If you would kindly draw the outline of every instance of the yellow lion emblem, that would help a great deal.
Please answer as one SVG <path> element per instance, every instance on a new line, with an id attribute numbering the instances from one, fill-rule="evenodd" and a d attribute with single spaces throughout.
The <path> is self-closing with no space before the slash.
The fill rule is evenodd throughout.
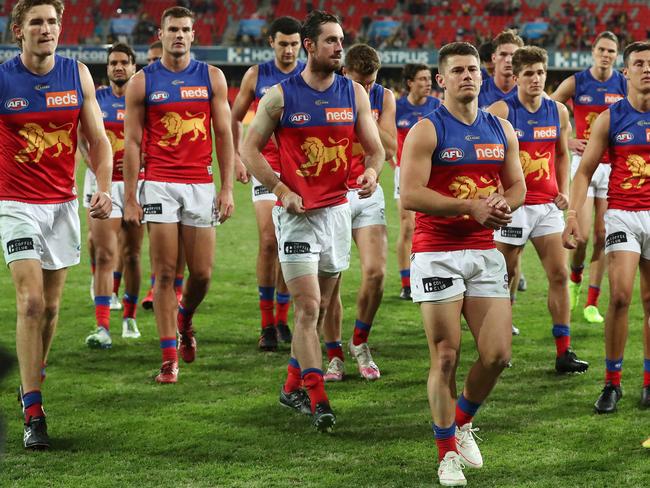
<path id="1" fill-rule="evenodd" d="M 551 152 L 540 153 L 535 152 L 535 156 L 539 159 L 533 159 L 527 151 L 520 151 L 519 153 L 522 169 L 525 177 L 527 178 L 529 174 L 537 173 L 537 176 L 533 180 L 538 181 L 546 174 L 545 180 L 550 180 L 549 162 L 551 157 Z"/>
<path id="2" fill-rule="evenodd" d="M 49 132 L 45 131 L 39 124 L 33 123 L 27 123 L 17 133 L 27 141 L 27 146 L 19 151 L 13 158 L 18 162 L 23 163 L 31 160 L 35 163 L 39 163 L 45 151 L 52 147 L 56 147 L 57 151 L 52 157 L 59 157 L 65 147 L 69 148 L 67 154 L 73 154 L 73 142 L 70 134 L 74 127 L 74 123 L 68 123 L 58 126 L 50 122 L 49 127 L 56 130 Z M 63 129 L 68 126 L 68 129 Z M 37 154 L 30 156 L 33 153 Z"/>
<path id="3" fill-rule="evenodd" d="M 622 189 L 640 188 L 644 185 L 646 178 L 650 177 L 650 167 L 646 162 L 643 157 L 631 153 L 626 160 L 626 164 L 632 175 L 626 177 L 620 185 Z M 634 185 L 628 181 L 634 179 L 638 179 L 636 185 Z"/>
<path id="4" fill-rule="evenodd" d="M 177 146 L 184 135 L 192 132 L 193 136 L 190 141 L 196 141 L 201 133 L 203 136 L 202 141 L 207 140 L 207 132 L 204 124 L 206 117 L 206 113 L 194 114 L 185 112 L 189 119 L 185 119 L 179 114 L 175 112 L 167 112 L 162 116 L 160 121 L 168 132 L 158 141 L 158 145 L 165 147 L 168 146 Z M 171 143 L 168 139 L 174 139 Z"/>
<path id="5" fill-rule="evenodd" d="M 584 138 L 588 139 L 590 138 L 591 130 L 593 124 L 599 115 L 598 113 L 594 112 L 589 112 L 585 117 L 585 121 L 587 126 L 584 132 Z"/>
<path id="6" fill-rule="evenodd" d="M 110 130 L 105 130 L 110 143 L 112 149 L 112 153 L 115 154 L 120 151 L 124 150 L 124 134 L 122 131 L 118 137 L 114 132 Z"/>
<path id="7" fill-rule="evenodd" d="M 497 191 L 497 185 L 492 185 L 494 179 L 489 180 L 483 177 L 480 177 L 480 181 L 487 186 L 479 187 L 472 178 L 465 176 L 456 176 L 449 186 L 453 196 L 459 199 L 476 199 L 480 197 L 487 197 Z"/>
<path id="8" fill-rule="evenodd" d="M 298 175 L 303 177 L 312 176 L 319 176 L 324 165 L 332 163 L 334 166 L 330 172 L 337 172 L 342 163 L 345 171 L 348 163 L 345 152 L 350 142 L 347 138 L 336 141 L 330 137 L 327 141 L 334 146 L 325 146 L 323 142 L 317 137 L 308 137 L 300 147 L 309 160 L 303 164 L 295 171 Z M 316 166 L 315 174 L 309 169 Z"/>

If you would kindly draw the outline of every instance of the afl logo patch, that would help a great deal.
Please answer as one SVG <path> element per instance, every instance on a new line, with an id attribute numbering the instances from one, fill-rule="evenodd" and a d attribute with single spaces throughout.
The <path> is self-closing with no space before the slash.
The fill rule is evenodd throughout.
<path id="1" fill-rule="evenodd" d="M 165 91 L 157 91 L 153 93 L 149 96 L 149 100 L 153 102 L 157 102 L 166 100 L 169 98 L 169 94 Z"/>
<path id="2" fill-rule="evenodd" d="M 633 140 L 634 136 L 631 132 L 625 131 L 624 132 L 618 133 L 615 137 L 616 142 L 623 143 L 627 143 Z"/>
<path id="3" fill-rule="evenodd" d="M 408 128 L 410 124 L 409 120 L 407 119 L 401 119 L 397 121 L 397 127 Z"/>
<path id="4" fill-rule="evenodd" d="M 307 113 L 302 112 L 300 113 L 296 113 L 291 115 L 290 118 L 290 122 L 296 125 L 301 125 L 306 123 L 310 121 L 311 119 L 311 115 Z"/>
<path id="5" fill-rule="evenodd" d="M 447 162 L 454 162 L 463 159 L 465 153 L 459 148 L 448 148 L 443 150 L 440 154 L 440 159 Z"/>
<path id="6" fill-rule="evenodd" d="M 520 129 L 515 129 L 515 133 L 518 139 L 525 137 L 524 136 L 524 131 Z"/>
<path id="7" fill-rule="evenodd" d="M 29 104 L 28 100 L 23 98 L 12 98 L 5 103 L 5 108 L 9 110 L 15 111 L 19 111 L 28 108 Z"/>
<path id="8" fill-rule="evenodd" d="M 578 102 L 582 104 L 589 104 L 589 103 L 593 102 L 593 97 L 592 97 L 589 95 L 582 95 L 578 98 Z"/>
<path id="9" fill-rule="evenodd" d="M 262 95 L 265 95 L 272 86 L 264 86 L 259 89 L 261 90 L 259 90 Z"/>

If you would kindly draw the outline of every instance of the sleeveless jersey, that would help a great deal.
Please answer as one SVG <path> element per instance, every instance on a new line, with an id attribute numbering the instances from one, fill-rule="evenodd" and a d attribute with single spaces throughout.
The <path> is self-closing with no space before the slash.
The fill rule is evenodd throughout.
<path id="1" fill-rule="evenodd" d="M 324 91 L 317 91 L 308 86 L 300 74 L 280 82 L 280 86 L 284 96 L 284 111 L 275 132 L 278 144 L 281 164 L 281 180 L 293 191 L 302 197 L 305 209 L 311 210 L 345 203 L 347 190 L 346 184 L 352 158 L 352 148 L 356 118 L 356 100 L 352 81 L 336 74 L 332 85 Z"/>
<path id="2" fill-rule="evenodd" d="M 83 95 L 77 61 L 56 55 L 54 66 L 50 72 L 42 76 L 31 73 L 17 56 L 0 65 L 0 162 L 0 199 L 42 204 L 61 203 L 73 200 L 76 196 L 74 173 L 79 115 L 83 102 Z"/>
<path id="3" fill-rule="evenodd" d="M 650 173 L 650 112 L 640 112 L 634 109 L 626 98 L 610 106 L 609 155 L 612 167 L 609 181 L 608 194 L 608 208 L 632 211 L 650 210 L 650 181 L 646 179 Z"/>
<path id="4" fill-rule="evenodd" d="M 534 113 L 529 112 L 521 103 L 517 95 L 503 100 L 507 103 L 509 111 L 507 119 L 512 125 L 519 141 L 519 156 L 526 183 L 527 191 L 525 201 L 525 205 L 531 205 L 552 203 L 559 192 L 557 183 L 555 167 L 556 143 L 560 135 L 560 121 L 556 102 L 543 96 L 540 108 Z"/>
<path id="5" fill-rule="evenodd" d="M 516 85 L 508 92 L 504 92 L 495 85 L 494 77 L 483 78 L 478 99 L 479 108 L 483 109 L 487 109 L 489 106 L 498 101 L 503 100 L 509 97 L 516 96 L 517 92 Z"/>
<path id="6" fill-rule="evenodd" d="M 358 177 L 364 173 L 365 169 L 365 154 L 361 145 L 355 135 L 353 142 L 351 168 L 349 175 L 347 184 L 349 189 L 360 188 L 356 181 Z M 369 96 L 372 114 L 375 121 L 377 121 L 383 110 L 384 90 L 385 90 L 383 86 L 376 83 L 370 89 Z"/>
<path id="7" fill-rule="evenodd" d="M 212 183 L 212 158 L 211 101 L 212 93 L 208 65 L 202 62 L 191 60 L 187 68 L 179 72 L 173 72 L 166 69 L 160 60 L 144 68 L 146 86 L 145 93 L 145 134 L 144 140 L 145 179 L 153 181 L 193 184 Z"/>
<path id="8" fill-rule="evenodd" d="M 440 100 L 432 96 L 428 96 L 424 104 L 420 105 L 414 105 L 409 102 L 406 95 L 396 101 L 396 117 L 397 139 L 397 166 L 400 166 L 403 146 L 406 137 L 411 128 L 420 120 L 428 114 L 436 109 L 441 105 Z"/>
<path id="9" fill-rule="evenodd" d="M 291 72 L 287 73 L 282 72 L 275 64 L 275 60 L 272 60 L 258 65 L 258 75 L 255 90 L 255 103 L 257 104 L 264 94 L 273 86 L 279 83 L 283 80 L 302 72 L 305 66 L 304 61 L 298 60 L 296 67 Z M 278 149 L 272 138 L 270 138 L 262 152 L 262 154 L 275 172 L 280 172 L 280 165 Z"/>
<path id="10" fill-rule="evenodd" d="M 437 137 L 437 146 L 431 158 L 432 167 L 427 187 L 445 196 L 462 199 L 486 197 L 497 191 L 500 182 L 499 173 L 504 162 L 508 143 L 502 127 L 497 117 L 479 109 L 474 124 L 466 125 L 457 119 L 443 106 L 426 117 L 433 123 Z M 472 249 L 482 250 L 495 248 L 493 237 L 493 230 L 481 225 L 469 215 L 449 217 L 431 215 L 417 212 L 415 229 L 413 237 L 412 252 L 437 252 Z"/>

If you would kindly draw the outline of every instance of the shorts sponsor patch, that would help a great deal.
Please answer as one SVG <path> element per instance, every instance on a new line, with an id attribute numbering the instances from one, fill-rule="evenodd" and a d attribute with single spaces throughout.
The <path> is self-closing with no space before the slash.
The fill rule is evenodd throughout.
<path id="1" fill-rule="evenodd" d="M 622 231 L 620 231 L 608 235 L 606 238 L 606 247 L 608 247 L 617 244 L 628 242 L 626 233 Z"/>
<path id="2" fill-rule="evenodd" d="M 504 227 L 499 230 L 501 231 L 500 232 L 502 237 L 511 238 L 522 238 L 523 236 L 523 228 L 519 227 Z"/>
<path id="3" fill-rule="evenodd" d="M 306 242 L 284 242 L 284 255 L 301 254 L 306 254 L 310 253 L 310 244 Z"/>
<path id="4" fill-rule="evenodd" d="M 158 203 L 154 204 L 147 204 L 143 205 L 143 211 L 145 215 L 160 215 L 163 213 L 162 210 L 162 204 Z"/>
<path id="5" fill-rule="evenodd" d="M 34 242 L 32 238 L 18 238 L 20 239 L 15 239 L 7 242 L 7 250 L 8 254 L 12 254 L 18 252 L 34 250 Z"/>
<path id="6" fill-rule="evenodd" d="M 254 196 L 259 196 L 269 194 L 270 192 L 266 187 L 262 185 L 259 185 L 254 187 Z"/>
<path id="7" fill-rule="evenodd" d="M 425 293 L 429 293 L 442 291 L 453 286 L 453 278 L 432 277 L 429 278 L 422 278 L 423 288 Z"/>

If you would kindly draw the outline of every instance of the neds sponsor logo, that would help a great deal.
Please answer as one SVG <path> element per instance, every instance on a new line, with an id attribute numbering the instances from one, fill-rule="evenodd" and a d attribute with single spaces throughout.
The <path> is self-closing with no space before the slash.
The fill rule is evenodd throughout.
<path id="1" fill-rule="evenodd" d="M 553 139 L 557 138 L 557 126 L 548 126 L 546 127 L 535 127 L 533 135 L 535 140 L 542 139 Z"/>
<path id="2" fill-rule="evenodd" d="M 208 99 L 208 91 L 206 86 L 184 86 L 180 88 L 181 99 L 187 100 L 190 99 Z"/>
<path id="3" fill-rule="evenodd" d="M 70 91 L 53 92 L 49 92 L 45 94 L 46 98 L 46 104 L 47 108 L 52 108 L 73 107 L 78 106 L 78 96 L 76 90 L 68 90 Z"/>
<path id="4" fill-rule="evenodd" d="M 116 119 L 119 120 L 123 121 L 125 116 L 125 111 L 121 109 L 118 109 L 116 115 Z"/>
<path id="5" fill-rule="evenodd" d="M 500 161 L 504 159 L 505 155 L 505 149 L 503 144 L 475 144 L 474 147 L 476 154 L 476 159 L 480 161 Z"/>
<path id="6" fill-rule="evenodd" d="M 350 122 L 354 122 L 354 117 L 353 113 L 352 108 L 347 107 L 347 108 L 325 108 L 326 120 L 327 123 Z"/>
<path id="7" fill-rule="evenodd" d="M 617 102 L 623 98 L 623 96 L 619 94 L 615 94 L 607 93 L 605 95 L 605 104 L 610 105 Z"/>

